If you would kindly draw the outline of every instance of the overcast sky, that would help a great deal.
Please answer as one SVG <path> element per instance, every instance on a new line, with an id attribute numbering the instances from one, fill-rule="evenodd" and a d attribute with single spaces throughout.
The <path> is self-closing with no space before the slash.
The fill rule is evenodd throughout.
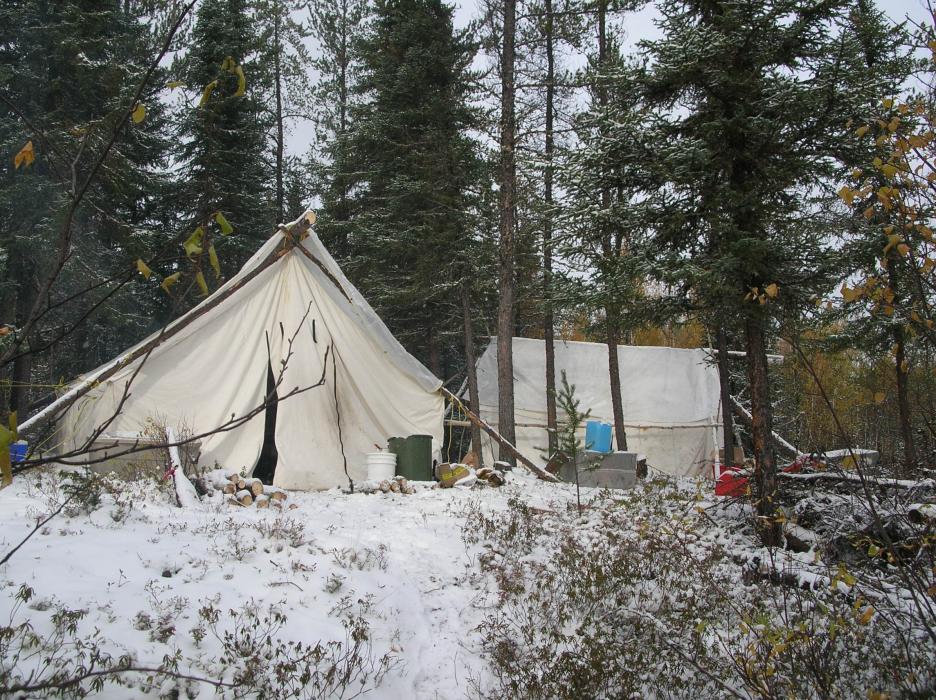
<path id="1" fill-rule="evenodd" d="M 622 21 L 626 34 L 624 47 L 635 46 L 640 40 L 658 38 L 660 33 L 654 23 L 657 14 L 653 3 L 649 3 L 643 11 L 623 15 Z M 877 7 L 882 7 L 892 20 L 900 21 L 908 16 L 917 21 L 924 21 L 928 15 L 923 0 L 876 0 Z M 291 150 L 297 154 L 304 153 L 314 137 L 310 126 L 299 124 L 292 129 L 289 139 Z M 461 0 L 453 3 L 456 7 L 455 18 L 456 26 L 463 27 L 480 14 L 478 0 Z"/>

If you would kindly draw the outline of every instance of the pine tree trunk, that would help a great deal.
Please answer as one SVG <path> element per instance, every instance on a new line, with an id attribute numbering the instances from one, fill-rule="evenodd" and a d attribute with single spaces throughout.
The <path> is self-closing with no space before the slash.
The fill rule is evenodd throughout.
<path id="1" fill-rule="evenodd" d="M 467 369 L 467 380 L 469 395 L 469 410 L 476 415 L 480 415 L 479 395 L 476 362 L 476 355 L 474 343 L 469 294 L 466 285 L 462 285 L 461 296 L 463 319 L 464 345 Z M 471 428 L 471 448 L 477 456 L 480 464 L 482 455 L 481 428 L 473 422 Z"/>
<path id="2" fill-rule="evenodd" d="M 500 173 L 499 205 L 500 209 L 499 226 L 500 237 L 499 252 L 499 290 L 500 294 L 498 312 L 498 429 L 502 437 L 512 444 L 516 443 L 512 349 L 512 339 L 514 331 L 514 301 L 515 291 L 514 258 L 515 196 L 516 182 L 515 145 L 515 40 L 516 0 L 505 0 L 504 4 L 502 60 L 501 65 Z M 501 446 L 499 459 L 516 465 L 513 453 Z"/>
<path id="3" fill-rule="evenodd" d="M 618 355 L 618 346 L 620 342 L 620 318 L 615 302 L 611 300 L 605 304 L 606 328 L 606 342 L 608 349 L 608 367 L 616 449 L 627 451 L 627 440 L 624 425 Z M 603 114 L 607 108 L 608 102 L 607 89 L 603 72 L 606 66 L 607 54 L 607 41 L 606 26 L 607 0 L 600 0 L 598 7 L 598 59 L 599 69 L 598 98 Z M 621 247 L 621 240 L 616 240 L 604 213 L 600 221 L 603 254 L 609 266 L 615 264 Z M 601 211 L 607 213 L 611 206 L 611 191 L 607 186 L 603 186 L 600 193 Z M 613 290 L 605 289 L 607 294 L 613 294 Z"/>
<path id="4" fill-rule="evenodd" d="M 434 376 L 441 378 L 441 356 L 437 331 L 432 320 L 431 310 L 430 316 L 427 322 L 427 345 L 429 361 L 429 367 Z"/>
<path id="5" fill-rule="evenodd" d="M 717 358 L 719 377 L 723 427 L 724 463 L 729 466 L 734 466 L 734 437 L 732 404 L 730 394 L 727 336 L 724 326 L 719 322 L 716 333 L 717 337 Z"/>
<path id="6" fill-rule="evenodd" d="M 904 474 L 908 479 L 914 474 L 917 468 L 917 457 L 913 433 L 909 395 L 909 369 L 906 357 L 906 338 L 903 328 L 899 325 L 895 325 L 892 330 L 895 346 L 895 366 L 898 409 L 898 416 L 901 438 L 903 442 L 903 464 Z M 899 281 L 893 258 L 887 257 L 885 264 L 889 286 L 895 295 L 893 303 L 899 303 Z"/>
<path id="7" fill-rule="evenodd" d="M 628 447 L 622 407 L 622 392 L 619 368 L 618 348 L 620 335 L 618 314 L 615 308 L 609 305 L 606 309 L 606 341 L 608 349 L 608 365 L 616 447 L 620 451 L 627 451 Z"/>
<path id="8" fill-rule="evenodd" d="M 895 347 L 895 367 L 900 431 L 903 442 L 903 457 L 904 476 L 911 479 L 917 470 L 918 465 L 914 438 L 912 430 L 911 412 L 909 398 L 909 369 L 906 357 L 906 351 L 905 334 L 900 326 L 894 328 Z"/>
<path id="9" fill-rule="evenodd" d="M 32 364 L 32 355 L 30 351 L 30 338 L 26 338 L 12 363 L 12 385 L 10 393 L 9 410 L 17 412 L 21 422 L 28 414 Z M 26 322 L 26 316 L 35 304 L 37 296 L 37 282 L 31 262 L 22 258 L 15 268 L 13 277 L 16 287 L 15 317 L 14 326 L 20 329 Z"/>
<path id="10" fill-rule="evenodd" d="M 748 378 L 751 394 L 752 436 L 755 465 L 754 486 L 756 525 L 763 544 L 767 546 L 778 546 L 781 542 L 781 532 L 778 524 L 774 519 L 777 488 L 776 460 L 772 443 L 772 415 L 770 403 L 765 332 L 766 320 L 760 310 L 754 309 L 747 313 L 745 331 Z"/>
<path id="11" fill-rule="evenodd" d="M 274 70 L 276 138 L 276 178 L 275 191 L 277 223 L 284 223 L 284 122 L 281 79 L 281 55 L 283 48 L 280 41 L 280 15 L 281 9 L 280 0 L 275 0 L 274 5 Z"/>
<path id="12" fill-rule="evenodd" d="M 544 216 L 543 247 L 544 327 L 546 378 L 546 394 L 548 445 L 549 455 L 553 455 L 558 449 L 555 366 L 554 319 L 552 295 L 552 231 L 554 128 L 554 89 L 555 69 L 553 39 L 553 27 L 552 0 L 545 0 L 546 26 L 545 30 L 547 63 L 545 105 L 545 127 Z"/>

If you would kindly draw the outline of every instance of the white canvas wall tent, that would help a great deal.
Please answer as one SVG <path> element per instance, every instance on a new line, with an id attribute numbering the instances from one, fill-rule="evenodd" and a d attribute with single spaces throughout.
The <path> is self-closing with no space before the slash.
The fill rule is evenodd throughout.
<path id="1" fill-rule="evenodd" d="M 207 433 L 249 414 L 265 402 L 268 372 L 278 375 L 286 362 L 279 388 L 274 442 L 278 453 L 274 484 L 289 489 L 321 489 L 347 484 L 345 457 L 351 479 L 365 478 L 365 455 L 394 435 L 431 434 L 436 451 L 441 447 L 444 400 L 439 390 L 442 383 L 400 345 L 311 231 L 300 243 L 288 231 L 304 233 L 312 220 L 301 219 L 273 235 L 233 278 L 199 305 L 163 330 L 78 381 L 37 419 L 57 415 L 56 448 L 60 454 L 79 448 L 116 413 L 105 434 L 138 434 L 153 417 L 177 432 Z M 264 416 L 264 411 L 228 430 L 203 438 L 201 464 L 248 472 L 255 468 L 264 440 Z M 324 377 L 324 385 L 287 396 L 291 392 L 314 385 Z M 120 406 L 128 382 L 128 398 Z"/>
<path id="2" fill-rule="evenodd" d="M 708 470 L 721 435 L 720 398 L 717 368 L 709 361 L 705 350 L 661 347 L 618 346 L 624 417 L 629 450 L 646 455 L 649 467 L 670 475 L 696 475 Z M 545 343 L 541 339 L 513 338 L 514 391 L 517 449 L 542 465 L 548 442 L 545 385 Z M 591 419 L 613 423 L 607 345 L 587 342 L 557 341 L 555 347 L 557 385 L 564 370 L 583 411 L 591 408 Z M 492 339 L 477 363 L 481 417 L 493 425 L 498 421 L 497 354 L 496 338 Z M 489 463 L 495 451 L 489 441 L 483 440 L 485 461 Z"/>

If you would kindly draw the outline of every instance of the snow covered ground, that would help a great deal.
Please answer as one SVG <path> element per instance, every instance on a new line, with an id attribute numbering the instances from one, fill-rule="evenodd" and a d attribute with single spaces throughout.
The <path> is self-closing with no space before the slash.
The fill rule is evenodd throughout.
<path id="1" fill-rule="evenodd" d="M 190 631 L 199 624 L 198 610 L 209 602 L 223 614 L 221 625 L 232 625 L 227 610 L 274 608 L 288 616 L 278 638 L 308 642 L 347 639 L 341 620 L 358 613 L 369 622 L 373 657 L 392 656 L 392 666 L 371 698 L 464 698 L 472 679 L 486 675 L 474 631 L 491 603 L 476 588 L 478 546 L 464 543 L 461 533 L 470 506 L 488 510 L 503 509 L 511 496 L 521 496 L 532 506 L 546 507 L 575 498 L 571 486 L 550 485 L 515 472 L 503 488 L 445 489 L 419 488 L 415 494 L 345 494 L 338 490 L 315 493 L 291 493 L 285 511 L 231 507 L 219 495 L 191 509 L 179 509 L 151 483 L 134 483 L 90 513 L 56 516 L 0 569 L 0 625 L 29 621 L 39 634 L 49 633 L 57 606 L 86 611 L 77 636 L 101 629 L 104 648 L 114 657 L 129 653 L 139 666 L 157 666 L 166 654 L 181 651 L 180 669 L 197 676 L 210 675 L 212 660 L 223 648 L 210 634 L 197 647 Z M 20 478 L 0 494 L 0 554 L 10 550 L 61 499 L 60 484 L 54 477 L 31 475 Z M 32 600 L 13 614 L 15 592 L 25 583 L 35 591 Z M 188 695 L 215 697 L 215 687 L 188 685 Z M 127 697 L 127 688 L 104 688 L 100 697 Z"/>
<path id="2" fill-rule="evenodd" d="M 897 568 L 884 564 L 880 548 L 848 533 L 865 533 L 867 516 L 856 496 L 820 492 L 804 482 L 784 526 L 807 551 L 766 550 L 757 543 L 749 503 L 715 497 L 705 481 L 654 481 L 629 492 L 582 489 L 584 511 L 578 514 L 574 486 L 545 483 L 515 471 L 503 487 L 436 489 L 421 483 L 414 494 L 291 493 L 283 510 L 231 507 L 219 493 L 186 508 L 177 508 L 169 487 L 152 481 L 98 483 L 101 502 L 56 516 L 0 567 L 0 690 L 23 683 L 34 686 L 58 673 L 59 680 L 120 663 L 142 669 L 171 669 L 177 677 L 134 671 L 93 690 L 94 698 L 185 698 L 246 697 L 245 687 L 263 697 L 353 697 L 362 691 L 372 698 L 555 697 L 721 697 L 812 696 L 823 683 L 834 682 L 845 697 L 887 690 L 922 693 L 936 688 L 936 650 L 926 632 L 933 629 L 934 570 L 912 591 L 904 587 Z M 0 493 L 0 558 L 66 498 L 68 484 L 59 472 L 24 475 Z M 901 525 L 908 546 L 928 534 L 929 483 L 908 494 L 920 522 Z M 301 675 L 289 659 L 310 657 L 320 673 L 297 694 L 288 685 Z M 347 685 L 326 674 L 333 663 L 337 674 L 351 672 Z M 893 640 L 898 633 L 912 653 L 903 654 Z M 245 681 L 244 668 L 260 671 Z M 894 496 L 881 496 L 880 511 Z"/>

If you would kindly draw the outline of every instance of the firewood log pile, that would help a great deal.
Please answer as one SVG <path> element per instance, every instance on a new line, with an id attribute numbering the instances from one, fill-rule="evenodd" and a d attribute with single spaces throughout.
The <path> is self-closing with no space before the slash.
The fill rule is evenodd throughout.
<path id="1" fill-rule="evenodd" d="M 355 483 L 355 490 L 362 493 L 398 493 L 404 495 L 411 495 L 415 493 L 415 488 L 405 477 L 397 475 L 392 478 L 379 481 L 366 481 Z"/>
<path id="2" fill-rule="evenodd" d="M 271 485 L 264 485 L 260 479 L 245 477 L 237 472 L 230 472 L 223 470 L 216 470 L 203 474 L 198 480 L 201 493 L 208 494 L 219 492 L 224 495 L 228 503 L 235 506 L 244 507 L 254 506 L 259 509 L 270 508 L 283 509 L 288 496 L 287 492 Z"/>

